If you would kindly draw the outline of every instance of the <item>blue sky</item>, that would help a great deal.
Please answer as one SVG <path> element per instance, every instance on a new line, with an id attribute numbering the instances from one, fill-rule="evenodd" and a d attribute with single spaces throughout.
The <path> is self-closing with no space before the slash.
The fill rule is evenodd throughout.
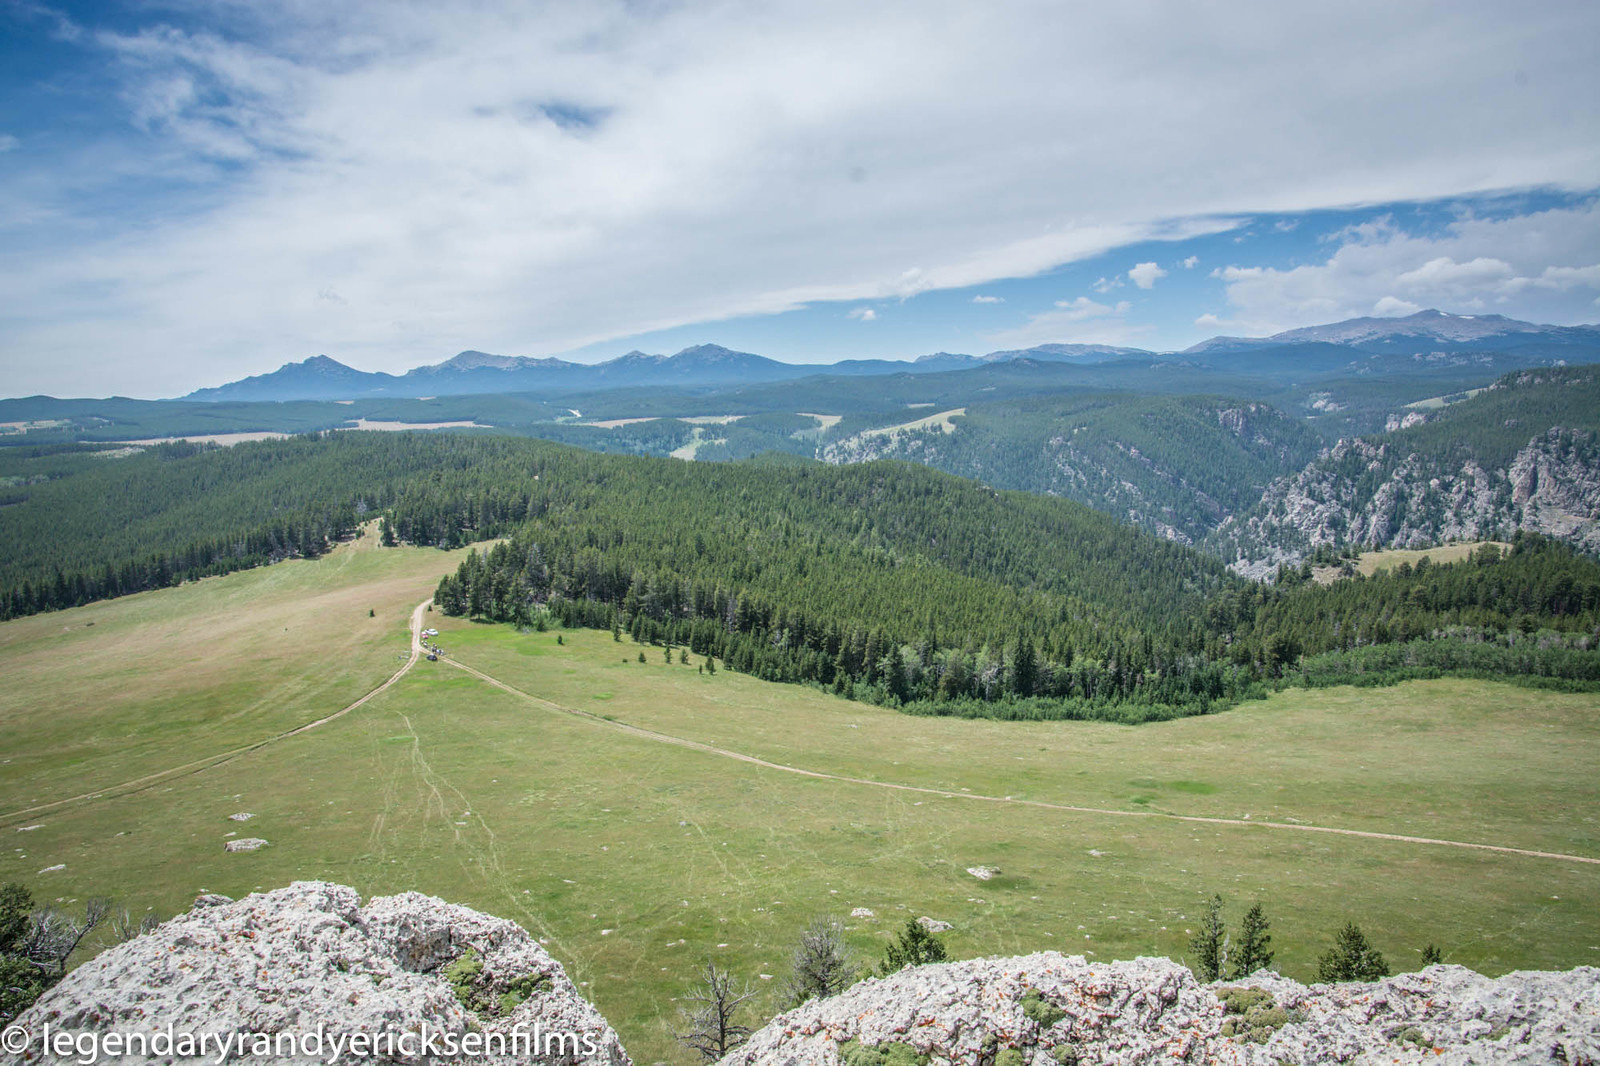
<path id="1" fill-rule="evenodd" d="M 1172 352 L 1219 334 L 1255 336 L 1362 315 L 1399 317 L 1431 306 L 1461 314 L 1490 313 L 1563 324 L 1600 322 L 1600 269 L 1564 285 L 1530 285 L 1528 276 L 1481 262 L 1526 243 L 1529 232 L 1551 235 L 1572 226 L 1578 230 L 1562 262 L 1600 261 L 1594 195 L 1546 191 L 1211 220 L 1218 231 L 1188 238 L 1137 242 L 1028 276 L 912 295 L 817 304 L 784 313 L 678 327 L 591 345 L 579 357 L 611 357 L 634 348 L 664 353 L 707 341 L 805 362 L 858 357 L 912 358 L 940 350 L 973 354 L 1053 342 L 1106 344 Z M 1443 283 L 1436 277 L 1400 280 L 1441 258 L 1458 267 L 1477 262 L 1479 276 Z M 1345 265 L 1352 256 L 1370 261 L 1359 270 Z M 1534 255 L 1538 276 L 1551 264 Z M 1263 270 L 1262 275 L 1234 276 L 1241 270 Z"/>
<path id="2" fill-rule="evenodd" d="M 1600 15 L 1594 3 L 1342 3 L 1317 9 L 1248 0 L 1200 12 L 1131 2 L 1092 12 L 1052 3 L 485 3 L 466 6 L 295 0 L 58 5 L 0 0 L 0 364 L 8 393 L 172 395 L 324 353 L 363 369 L 398 371 L 466 349 L 592 359 L 713 342 L 802 363 L 1094 341 L 1172 351 L 1218 333 L 1258 335 L 1348 317 L 1435 307 L 1570 324 L 1600 320 L 1600 76 L 1591 57 Z"/>

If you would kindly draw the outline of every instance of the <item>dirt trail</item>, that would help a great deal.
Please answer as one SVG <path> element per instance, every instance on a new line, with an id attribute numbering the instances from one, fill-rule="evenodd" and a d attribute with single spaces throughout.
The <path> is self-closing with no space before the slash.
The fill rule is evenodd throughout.
<path id="1" fill-rule="evenodd" d="M 419 604 L 410 615 L 410 654 L 405 664 L 385 681 L 345 707 L 323 717 L 252 743 L 158 772 L 88 792 L 31 807 L 0 814 L 0 824 L 84 801 L 124 796 L 146 790 L 175 778 L 199 773 L 287 738 L 301 734 L 335 720 L 362 706 L 394 685 L 417 663 L 423 653 L 421 634 L 423 617 L 431 602 L 431 598 Z"/>
<path id="2" fill-rule="evenodd" d="M 526 693 L 468 665 L 452 659 L 445 662 L 506 692 L 551 711 L 581 718 L 634 736 L 699 751 L 798 776 L 976 802 L 1016 805 L 1068 812 L 1131 818 L 1162 819 L 1245 828 L 1318 833 L 1406 843 L 1442 846 L 1595 865 L 1600 865 L 1600 858 L 1489 844 L 1295 823 L 1186 815 L 1155 811 L 1137 811 L 1057 803 L 948 790 L 839 775 L 776 763 L 735 751 L 622 723 Z"/>
<path id="3" fill-rule="evenodd" d="M 1600 858 L 1499 845 L 1295 823 L 1238 819 L 1096 807 L 989 795 L 867 779 L 790 766 L 732 750 L 623 723 L 533 695 L 453 658 L 439 660 L 492 686 L 553 713 L 574 717 L 633 736 L 734 760 L 773 771 L 816 779 L 959 800 L 1012 805 L 1076 813 L 1127 818 L 1159 819 L 1242 828 L 1328 834 L 1368 839 L 1458 848 L 1600 866 Z M 390 678 L 344 708 L 316 720 L 256 742 L 137 779 L 33 807 L 0 814 L 0 824 L 79 802 L 130 795 L 177 777 L 199 773 L 292 736 L 301 734 L 351 713 L 394 685 L 411 670 L 424 653 L 421 634 L 423 617 L 432 600 L 425 600 L 413 610 L 410 621 L 410 656 Z"/>

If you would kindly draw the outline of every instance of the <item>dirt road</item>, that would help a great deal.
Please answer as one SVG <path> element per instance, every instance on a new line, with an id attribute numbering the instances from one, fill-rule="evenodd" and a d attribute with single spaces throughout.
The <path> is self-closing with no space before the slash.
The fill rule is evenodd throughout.
<path id="1" fill-rule="evenodd" d="M 546 711 L 579 718 L 635 737 L 697 751 L 778 772 L 810 778 L 972 802 L 1006 804 L 1093 815 L 1126 818 L 1161 819 L 1247 829 L 1326 834 L 1422 845 L 1448 847 L 1600 866 L 1600 858 L 1491 844 L 1296 823 L 1224 818 L 1066 804 L 942 789 L 840 775 L 777 763 L 740 752 L 623 723 L 535 696 L 455 659 L 449 658 L 440 661 Z M 200 773 L 285 739 L 310 731 L 354 711 L 397 684 L 425 654 L 421 636 L 423 618 L 432 600 L 425 600 L 413 610 L 410 620 L 410 656 L 391 677 L 349 705 L 323 717 L 253 743 L 123 783 L 25 809 L 0 814 L 0 824 L 81 802 L 129 795 L 182 776 Z"/>
<path id="2" fill-rule="evenodd" d="M 410 617 L 410 654 L 405 664 L 386 680 L 353 702 L 328 715 L 246 745 L 221 752 L 178 766 L 103 788 L 35 806 L 0 814 L 0 827 L 11 821 L 82 802 L 128 795 L 151 788 L 176 778 L 202 772 L 287 738 L 304 733 L 342 717 L 364 705 L 396 684 L 419 660 L 423 653 L 421 634 L 423 618 L 432 598 L 417 605 Z"/>
<path id="3" fill-rule="evenodd" d="M 1008 804 L 1069 812 L 1128 818 L 1160 819 L 1244 828 L 1327 834 L 1414 844 L 1450 847 L 1586 864 L 1600 865 L 1600 858 L 1489 844 L 1296 823 L 1225 818 L 1074 805 L 948 790 L 839 775 L 776 763 L 739 752 L 630 725 L 534 696 L 459 661 L 448 660 L 449 664 L 493 686 L 550 711 L 578 717 L 627 734 L 740 761 L 774 771 L 839 782 L 983 803 Z"/>

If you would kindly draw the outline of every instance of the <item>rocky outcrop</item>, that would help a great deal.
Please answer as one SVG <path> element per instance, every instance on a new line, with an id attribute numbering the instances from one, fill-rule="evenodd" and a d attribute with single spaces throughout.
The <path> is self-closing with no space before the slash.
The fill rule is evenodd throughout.
<path id="1" fill-rule="evenodd" d="M 244 1052 L 259 1048 L 260 1034 L 293 1036 L 291 1054 L 276 1042 L 265 1058 L 256 1050 L 254 1061 L 294 1062 L 585 1063 L 597 1066 L 627 1066 L 630 1062 L 611 1026 L 579 993 L 560 966 L 525 930 L 513 923 L 416 893 L 371 899 L 364 907 L 354 889 L 322 882 L 303 882 L 235 902 L 214 894 L 197 899 L 195 908 L 142 936 L 104 952 L 70 974 L 16 1020 L 36 1038 L 29 1050 L 0 1059 L 6 1064 L 55 1061 L 37 1045 L 45 1029 L 76 1034 L 145 1034 L 153 1053 L 116 1055 L 116 1062 L 139 1063 L 203 1058 L 159 1051 L 158 1034 L 171 1026 L 170 1042 L 188 1034 L 245 1037 Z M 355 1035 L 376 1042 L 364 1052 Z M 213 1044 L 203 1060 L 219 1061 Z"/>
<path id="2" fill-rule="evenodd" d="M 1520 529 L 1555 536 L 1588 551 L 1600 550 L 1600 444 L 1593 433 L 1556 427 L 1532 437 L 1507 466 L 1487 469 L 1470 456 L 1447 466 L 1412 453 L 1401 453 L 1392 442 L 1370 439 L 1342 441 L 1298 474 L 1275 481 L 1251 513 L 1223 523 L 1212 541 L 1237 573 L 1257 578 L 1269 576 L 1282 563 L 1299 564 L 1308 552 L 1325 545 L 1371 548 L 1422 548 L 1449 541 L 1503 538 Z"/>
<path id="3" fill-rule="evenodd" d="M 879 1062 L 975 1063 L 987 1066 L 1056 1066 L 1062 1064 L 1210 1063 L 1261 1066 L 1272 1064 L 1371 1063 L 1511 1064 L 1600 1062 L 1600 970 L 1585 967 L 1565 973 L 1514 973 L 1492 980 L 1460 967 L 1439 966 L 1373 983 L 1304 986 L 1267 972 L 1227 985 L 1200 985 L 1186 967 L 1162 958 L 1097 964 L 1051 952 L 1013 958 L 991 958 L 908 969 L 885 979 L 870 979 L 831 999 L 814 1001 L 774 1019 L 722 1062 L 723 1066 L 811 1066 Z"/>

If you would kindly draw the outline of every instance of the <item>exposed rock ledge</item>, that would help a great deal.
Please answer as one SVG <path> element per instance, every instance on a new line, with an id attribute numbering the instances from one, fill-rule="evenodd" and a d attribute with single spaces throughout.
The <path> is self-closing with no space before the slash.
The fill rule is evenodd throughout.
<path id="1" fill-rule="evenodd" d="M 201 896 L 194 909 L 133 940 L 105 952 L 72 972 L 17 1020 L 37 1037 L 46 1023 L 55 1031 L 112 1033 L 155 1032 L 170 1023 L 179 1031 L 198 1033 L 309 1033 L 321 1025 L 328 1034 L 420 1032 L 421 1028 L 455 1034 L 529 1032 L 575 1034 L 569 1045 L 547 1042 L 548 1055 L 417 1056 L 409 1061 L 495 1063 L 526 1062 L 631 1066 L 615 1032 L 538 943 L 517 924 L 416 893 L 371 899 L 364 908 L 354 889 L 322 882 L 298 882 L 286 888 L 233 902 L 222 896 Z M 361 1063 L 397 1060 L 346 1052 L 337 1056 L 247 1058 L 243 1061 Z M 477 1009 L 468 1009 L 452 986 L 445 969 L 465 958 L 453 974 L 458 985 L 466 985 Z M 52 1061 L 35 1046 L 26 1054 L 0 1057 L 5 1064 Z M 164 1056 L 116 1058 L 121 1064 L 173 1060 Z M 597 1052 L 586 1056 L 579 1037 L 586 1035 Z"/>
<path id="2" fill-rule="evenodd" d="M 814 1002 L 775 1018 L 721 1066 L 833 1066 L 841 1062 L 840 1045 L 855 1040 L 852 1057 L 863 1062 L 859 1047 L 880 1048 L 890 1065 L 928 1054 L 932 1063 L 1037 1066 L 1077 1064 L 1210 1063 L 1255 1066 L 1284 1063 L 1437 1063 L 1441 1064 L 1600 1063 L 1600 969 L 1586 967 L 1563 973 L 1519 972 L 1493 980 L 1456 966 L 1438 966 L 1372 983 L 1304 986 L 1265 971 L 1244 981 L 1201 986 L 1187 968 L 1164 958 L 1095 964 L 1053 952 L 1013 958 L 992 958 L 921 967 L 861 983 L 837 997 Z M 1242 1027 L 1244 1014 L 1227 1014 L 1217 990 L 1249 986 L 1270 993 L 1272 1013 L 1254 1015 L 1258 1042 L 1222 1033 Z"/>

